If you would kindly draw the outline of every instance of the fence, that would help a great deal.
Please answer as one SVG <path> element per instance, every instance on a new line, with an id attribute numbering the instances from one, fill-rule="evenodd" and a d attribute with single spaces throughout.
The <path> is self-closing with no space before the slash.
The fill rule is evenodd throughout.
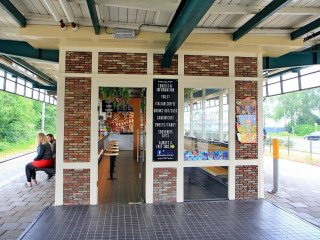
<path id="1" fill-rule="evenodd" d="M 274 138 L 279 140 L 279 144 L 280 146 L 281 152 L 286 153 L 289 155 L 295 153 L 299 153 L 299 154 L 303 153 L 308 156 L 320 157 L 320 141 L 309 140 L 303 139 L 305 138 L 291 137 L 282 137 L 269 135 L 265 141 L 265 148 L 271 152 L 273 151 L 272 146 L 272 139 Z"/>

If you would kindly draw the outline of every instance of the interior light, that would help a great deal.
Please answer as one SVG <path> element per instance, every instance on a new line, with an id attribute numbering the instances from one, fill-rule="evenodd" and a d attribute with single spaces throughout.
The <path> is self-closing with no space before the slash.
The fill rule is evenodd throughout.
<path id="1" fill-rule="evenodd" d="M 113 31 L 113 37 L 116 39 L 134 39 L 135 37 L 135 31 L 132 29 L 115 28 Z"/>

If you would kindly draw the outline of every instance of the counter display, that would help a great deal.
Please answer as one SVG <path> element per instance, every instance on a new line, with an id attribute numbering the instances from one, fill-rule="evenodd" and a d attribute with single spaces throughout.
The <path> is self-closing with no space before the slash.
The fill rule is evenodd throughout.
<path id="1" fill-rule="evenodd" d="M 110 133 L 109 132 L 107 140 L 109 144 L 110 141 L 115 141 L 113 140 L 119 141 L 119 146 L 120 150 L 133 150 L 133 144 L 134 142 L 133 135 L 134 137 L 133 133 Z"/>

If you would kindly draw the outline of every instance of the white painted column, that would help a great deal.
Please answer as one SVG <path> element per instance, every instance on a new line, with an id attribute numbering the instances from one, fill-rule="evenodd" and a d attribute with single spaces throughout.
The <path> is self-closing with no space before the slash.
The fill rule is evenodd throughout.
<path id="1" fill-rule="evenodd" d="M 221 92 L 219 95 L 219 136 L 220 142 L 223 142 L 223 95 Z"/>

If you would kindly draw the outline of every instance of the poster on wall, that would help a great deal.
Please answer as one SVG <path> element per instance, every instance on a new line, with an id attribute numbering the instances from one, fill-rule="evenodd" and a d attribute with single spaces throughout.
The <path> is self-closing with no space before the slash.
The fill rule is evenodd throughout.
<path id="1" fill-rule="evenodd" d="M 246 98 L 245 99 L 237 101 L 236 102 L 237 124 L 236 122 L 237 128 L 237 137 L 239 142 L 244 143 L 257 143 L 256 122 L 256 99 Z"/>
<path id="2" fill-rule="evenodd" d="M 178 81 L 175 79 L 154 79 L 153 86 L 153 161 L 177 161 L 178 129 Z"/>

